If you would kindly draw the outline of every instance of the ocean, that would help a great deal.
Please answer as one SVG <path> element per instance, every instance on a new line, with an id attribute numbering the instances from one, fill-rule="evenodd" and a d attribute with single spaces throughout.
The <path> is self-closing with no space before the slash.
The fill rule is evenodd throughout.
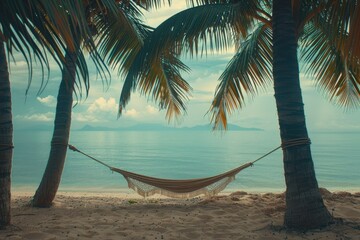
<path id="1" fill-rule="evenodd" d="M 178 131 L 72 131 L 70 143 L 82 151 L 112 166 L 142 174 L 161 178 L 182 179 L 205 177 L 219 174 L 256 159 L 267 153 L 280 145 L 279 132 L 259 131 L 229 131 L 225 133 L 203 131 L 185 130 Z M 312 153 L 318 182 L 320 187 L 324 187 L 330 190 L 341 190 L 360 191 L 360 133 L 310 132 Z M 41 180 L 48 159 L 52 131 L 14 131 L 14 150 L 12 176 L 12 189 L 22 191 L 35 191 Z M 126 180 L 117 173 L 113 173 L 106 167 L 76 152 L 68 150 L 67 157 L 60 187 L 60 191 L 128 192 Z M 282 151 L 280 149 L 259 161 L 253 166 L 242 171 L 236 176 L 236 180 L 229 185 L 225 191 L 239 190 L 257 192 L 280 192 L 285 190 L 285 186 L 282 161 Z"/>

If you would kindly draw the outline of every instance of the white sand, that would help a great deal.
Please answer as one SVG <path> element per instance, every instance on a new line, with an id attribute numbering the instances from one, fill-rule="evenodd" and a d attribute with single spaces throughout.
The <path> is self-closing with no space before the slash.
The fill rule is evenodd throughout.
<path id="1" fill-rule="evenodd" d="M 323 190 L 325 204 L 336 218 L 342 218 L 342 220 L 324 229 L 304 232 L 290 231 L 282 228 L 283 217 L 285 206 L 283 194 L 249 194 L 242 192 L 236 192 L 207 199 L 203 197 L 186 200 L 180 200 L 164 198 L 155 198 L 143 199 L 132 194 L 90 193 L 68 193 L 60 192 L 56 198 L 54 206 L 50 208 L 39 209 L 30 207 L 28 203 L 31 199 L 32 193 L 18 192 L 13 192 L 12 211 L 12 227 L 0 231 L 0 239 L 125 239 L 281 239 L 360 239 L 360 193 L 348 193 L 344 192 L 332 193 Z"/>

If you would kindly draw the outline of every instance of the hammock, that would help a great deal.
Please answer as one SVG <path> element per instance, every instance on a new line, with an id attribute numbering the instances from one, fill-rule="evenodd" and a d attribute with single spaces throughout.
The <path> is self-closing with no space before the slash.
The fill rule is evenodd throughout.
<path id="1" fill-rule="evenodd" d="M 210 177 L 204 178 L 191 179 L 183 180 L 176 180 L 156 178 L 142 175 L 130 172 L 120 169 L 111 167 L 110 169 L 123 175 L 127 182 L 129 187 L 142 196 L 147 197 L 155 194 L 159 194 L 170 197 L 177 198 L 189 198 L 197 196 L 203 194 L 207 196 L 211 196 L 215 195 L 225 189 L 227 185 L 235 179 L 235 175 L 242 170 L 248 167 L 254 165 L 250 162 L 232 170 L 225 173 Z"/>
<path id="2" fill-rule="evenodd" d="M 272 153 L 282 147 L 283 148 L 298 145 L 310 143 L 309 139 L 299 139 L 291 141 L 276 148 L 253 161 L 244 164 L 227 172 L 211 177 L 182 180 L 163 179 L 159 178 L 151 177 L 123 170 L 123 169 L 113 167 L 83 152 L 71 145 L 69 145 L 69 149 L 80 153 L 107 167 L 112 171 L 122 174 L 128 183 L 128 187 L 132 189 L 140 195 L 146 197 L 156 194 L 160 194 L 166 196 L 174 198 L 191 198 L 203 194 L 206 196 L 213 196 L 225 189 L 227 185 L 235 179 L 235 175 L 241 171 L 251 166 L 256 162 Z"/>

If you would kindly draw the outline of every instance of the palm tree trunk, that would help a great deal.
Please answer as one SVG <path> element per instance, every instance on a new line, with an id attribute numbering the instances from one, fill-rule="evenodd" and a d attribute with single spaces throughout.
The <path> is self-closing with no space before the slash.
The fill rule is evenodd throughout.
<path id="1" fill-rule="evenodd" d="M 284 145 L 291 140 L 298 139 L 308 139 L 308 135 L 306 126 L 303 103 L 299 79 L 299 71 L 297 55 L 297 46 L 294 25 L 292 17 L 291 0 L 274 0 L 273 11 L 273 69 L 275 96 L 279 121 L 281 139 Z M 322 197 L 319 191 L 309 144 L 304 144 L 283 148 L 283 156 L 286 186 L 286 209 L 284 223 L 288 228 L 304 229 L 317 228 L 328 225 L 333 219 L 324 205 Z"/>
<path id="2" fill-rule="evenodd" d="M 50 207 L 54 199 L 59 186 L 64 165 L 70 133 L 71 117 L 73 98 L 73 92 L 76 75 L 76 64 L 77 54 L 68 52 L 65 57 L 65 66 L 62 73 L 62 79 L 59 90 L 57 100 L 56 114 L 55 116 L 53 137 L 52 137 L 50 154 L 46 168 L 41 182 L 33 198 L 33 206 L 38 207 Z"/>
<path id="3" fill-rule="evenodd" d="M 11 174 L 13 147 L 13 127 L 12 120 L 11 97 L 10 85 L 8 68 L 5 50 L 4 42 L 0 40 L 0 229 L 5 227 L 9 225 L 11 221 L 10 200 L 11 202 Z"/>

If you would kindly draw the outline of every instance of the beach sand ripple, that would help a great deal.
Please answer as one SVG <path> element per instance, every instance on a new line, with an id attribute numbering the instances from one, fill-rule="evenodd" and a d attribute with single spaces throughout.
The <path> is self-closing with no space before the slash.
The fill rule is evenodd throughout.
<path id="1" fill-rule="evenodd" d="M 284 229 L 282 225 L 285 203 L 284 194 L 267 193 L 263 194 L 236 192 L 209 198 L 201 197 L 185 200 L 180 200 L 165 198 L 155 198 L 143 199 L 133 195 L 79 193 L 59 193 L 52 208 L 33 208 L 28 204 L 31 200 L 31 194 L 13 192 L 12 209 L 12 226 L 0 232 L 0 239 L 48 239 L 187 239 L 307 239 L 311 240 L 330 239 L 360 239 L 360 194 L 344 192 L 331 193 L 325 189 L 321 189 L 325 203 L 331 213 L 338 219 L 336 223 L 326 228 L 303 232 L 298 232 Z"/>

